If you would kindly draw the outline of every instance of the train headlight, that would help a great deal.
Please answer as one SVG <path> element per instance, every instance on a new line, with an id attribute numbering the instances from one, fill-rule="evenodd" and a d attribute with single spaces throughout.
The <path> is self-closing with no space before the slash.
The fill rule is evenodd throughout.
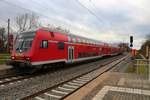
<path id="1" fill-rule="evenodd" d="M 16 58 L 13 56 L 10 58 L 14 60 Z"/>
<path id="2" fill-rule="evenodd" d="M 27 56 L 26 60 L 30 61 L 30 58 L 28 57 Z"/>

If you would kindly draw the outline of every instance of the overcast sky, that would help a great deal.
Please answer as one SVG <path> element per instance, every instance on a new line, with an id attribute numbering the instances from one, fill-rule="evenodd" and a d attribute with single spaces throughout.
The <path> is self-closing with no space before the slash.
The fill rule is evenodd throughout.
<path id="1" fill-rule="evenodd" d="M 50 25 L 61 26 L 65 28 L 70 30 L 73 34 L 76 34 L 90 38 L 103 41 L 112 43 L 123 42 L 129 42 L 129 36 L 132 35 L 134 36 L 134 48 L 135 48 L 139 49 L 147 34 L 150 34 L 150 10 L 149 3 L 150 5 L 150 0 L 0 0 L 0 26 L 4 25 L 6 26 L 7 17 L 8 18 L 10 18 L 12 22 L 16 16 L 20 14 L 31 12 L 33 12 L 40 16 L 40 20 L 44 26 L 45 25 L 50 24 Z M 10 26 L 15 29 L 14 25 Z"/>

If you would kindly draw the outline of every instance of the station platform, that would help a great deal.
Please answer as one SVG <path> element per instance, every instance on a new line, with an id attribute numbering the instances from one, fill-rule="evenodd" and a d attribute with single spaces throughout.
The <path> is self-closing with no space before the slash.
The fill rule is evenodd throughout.
<path id="1" fill-rule="evenodd" d="M 13 66 L 9 66 L 4 64 L 2 65 L 0 65 L 0 72 L 2 70 L 11 69 L 12 67 Z"/>
<path id="2" fill-rule="evenodd" d="M 3 64 L 4 65 L 0 65 L 0 78 L 8 75 L 14 73 L 12 69 L 12 66 L 10 66 Z"/>
<path id="3" fill-rule="evenodd" d="M 80 89 L 78 90 L 74 93 L 66 98 L 64 99 L 67 100 L 103 100 L 150 100 L 150 81 L 148 81 L 148 78 L 142 75 L 133 74 L 116 72 L 108 72 L 100 76 L 91 82 L 84 86 Z"/>

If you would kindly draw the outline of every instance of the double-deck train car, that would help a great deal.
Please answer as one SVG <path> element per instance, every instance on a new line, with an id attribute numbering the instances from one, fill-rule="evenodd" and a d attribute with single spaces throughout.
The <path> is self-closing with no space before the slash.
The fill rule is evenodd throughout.
<path id="1" fill-rule="evenodd" d="M 123 52 L 123 49 L 118 47 L 113 47 L 113 46 L 106 43 L 101 42 L 90 39 L 85 38 L 80 36 L 72 35 L 74 34 L 69 34 L 58 32 L 53 31 L 47 28 L 40 28 L 35 30 L 30 31 L 22 32 L 16 37 L 13 50 L 11 54 L 11 60 L 9 64 L 13 65 L 16 69 L 29 68 L 38 68 L 42 67 L 46 65 L 57 63 L 72 63 L 79 62 L 92 59 L 99 58 L 105 56 L 112 55 L 116 55 Z"/>

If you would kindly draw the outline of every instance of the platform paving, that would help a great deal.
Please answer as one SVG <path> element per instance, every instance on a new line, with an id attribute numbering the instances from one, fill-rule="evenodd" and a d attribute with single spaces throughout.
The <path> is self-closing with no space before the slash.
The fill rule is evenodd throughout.
<path id="1" fill-rule="evenodd" d="M 150 90 L 137 89 L 133 88 L 118 87 L 112 86 L 104 86 L 96 95 L 96 96 L 91 99 L 94 100 L 133 100 L 133 99 L 137 100 L 141 99 L 142 100 L 146 100 L 146 99 L 150 100 Z"/>
<path id="2" fill-rule="evenodd" d="M 14 70 L 13 70 L 12 66 L 4 65 L 0 65 L 0 78 L 6 77 L 8 75 L 14 74 Z"/>
<path id="3" fill-rule="evenodd" d="M 144 75 L 142 75 L 131 73 L 127 73 L 122 71 L 120 72 L 115 70 L 105 73 L 104 75 L 100 76 L 82 88 L 66 98 L 64 99 L 67 100 L 150 100 L 150 81 L 148 81 L 148 77 Z M 127 64 L 128 66 L 128 63 Z"/>
<path id="4" fill-rule="evenodd" d="M 9 66 L 4 64 L 2 65 L 0 65 L 0 70 L 11 69 L 12 67 L 13 66 Z"/>
<path id="5" fill-rule="evenodd" d="M 92 90 L 89 94 L 84 97 L 84 100 L 150 100 L 150 81 L 149 83 L 148 78 L 142 75 L 132 74 L 127 73 L 111 72 L 110 74 L 109 72 L 109 77 L 98 85 L 95 89 Z"/>

